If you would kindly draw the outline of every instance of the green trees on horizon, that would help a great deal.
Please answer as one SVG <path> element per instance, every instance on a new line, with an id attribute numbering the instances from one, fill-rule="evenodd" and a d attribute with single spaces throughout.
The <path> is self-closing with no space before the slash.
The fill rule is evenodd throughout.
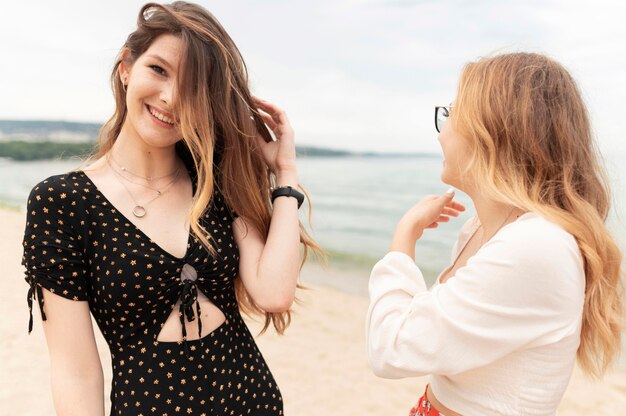
<path id="1" fill-rule="evenodd" d="M 96 150 L 97 142 L 63 142 L 43 140 L 35 141 L 11 140 L 9 141 L 0 141 L 0 158 L 7 158 L 18 161 L 44 160 L 47 159 L 64 159 L 78 156 L 84 157 L 89 155 Z M 430 157 L 434 156 L 430 154 L 407 153 L 403 154 L 395 153 L 353 152 L 348 151 L 314 147 L 306 146 L 297 146 L 296 150 L 299 157 L 383 157 L 387 156 L 400 157 Z"/>
<path id="2" fill-rule="evenodd" d="M 87 142 L 75 143 L 44 141 L 35 142 L 15 140 L 13 141 L 0 141 L 0 157 L 4 158 L 8 158 L 19 161 L 40 160 L 47 159 L 68 158 L 76 156 L 88 156 L 95 148 L 96 144 Z"/>
<path id="3" fill-rule="evenodd" d="M 76 156 L 87 156 L 94 150 L 97 145 L 96 143 L 79 142 L 80 143 L 72 142 L 34 141 L 13 140 L 11 141 L 0 141 L 0 158 L 9 158 L 18 161 L 22 161 L 69 158 Z M 351 154 L 349 152 L 326 149 L 306 147 L 298 147 L 297 149 L 299 156 L 328 156 L 332 157 L 347 156 Z"/>

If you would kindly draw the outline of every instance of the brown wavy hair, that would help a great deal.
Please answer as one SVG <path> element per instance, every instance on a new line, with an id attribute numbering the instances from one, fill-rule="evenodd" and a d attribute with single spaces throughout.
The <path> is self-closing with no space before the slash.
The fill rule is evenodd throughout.
<path id="1" fill-rule="evenodd" d="M 467 170 L 492 199 L 512 205 L 527 211 L 533 211 L 558 224 L 575 237 L 583 257 L 586 285 L 580 345 L 576 354 L 581 368 L 591 376 L 601 376 L 618 355 L 621 347 L 620 338 L 624 323 L 622 268 L 622 253 L 605 225 L 611 200 L 607 177 L 592 132 L 587 110 L 575 81 L 562 65 L 543 55 L 531 53 L 512 53 L 484 58 L 466 65 L 462 73 L 450 122 L 469 143 L 471 161 Z"/>
<path id="2" fill-rule="evenodd" d="M 167 34 L 178 36 L 183 42 L 177 87 L 176 116 L 179 122 L 182 139 L 176 146 L 184 152 L 183 158 L 192 162 L 197 176 L 197 190 L 193 197 L 193 204 L 189 217 L 191 229 L 211 253 L 215 253 L 210 236 L 201 226 L 199 220 L 211 202 L 215 184 L 219 184 L 219 189 L 229 207 L 267 238 L 271 219 L 270 187 L 275 183 L 275 177 L 266 164 L 256 140 L 258 132 L 268 143 L 272 138 L 254 104 L 250 93 L 246 66 L 236 45 L 214 16 L 201 6 L 181 1 L 168 4 L 147 3 L 139 11 L 136 30 L 129 35 L 112 69 L 111 82 L 115 100 L 115 112 L 102 128 L 99 137 L 99 147 L 91 159 L 102 157 L 110 151 L 122 128 L 127 115 L 126 96 L 118 70 L 124 51 L 130 52 L 125 62 L 132 65 L 160 35 Z M 264 332 L 272 322 L 278 333 L 283 333 L 291 321 L 291 312 L 273 313 L 265 312 L 255 304 L 239 278 L 234 282 L 239 306 L 242 312 L 265 315 Z M 320 248 L 300 223 L 300 240 L 303 246 L 303 265 L 309 249 L 321 254 Z"/>

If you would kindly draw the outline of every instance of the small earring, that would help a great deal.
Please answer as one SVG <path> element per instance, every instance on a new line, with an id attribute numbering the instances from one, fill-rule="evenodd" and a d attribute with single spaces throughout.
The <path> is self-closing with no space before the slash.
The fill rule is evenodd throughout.
<path id="1" fill-rule="evenodd" d="M 125 93 L 127 90 L 127 83 L 126 85 L 125 80 L 123 80 L 122 83 L 122 87 Z"/>

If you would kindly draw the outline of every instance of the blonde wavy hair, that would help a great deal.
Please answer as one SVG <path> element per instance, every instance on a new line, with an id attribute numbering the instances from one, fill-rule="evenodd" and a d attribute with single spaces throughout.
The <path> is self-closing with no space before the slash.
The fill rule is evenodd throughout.
<path id="1" fill-rule="evenodd" d="M 622 267 L 622 253 L 605 225 L 611 200 L 607 176 L 601 164 L 599 152 L 594 141 L 588 114 L 575 81 L 562 65 L 543 55 L 531 53 L 510 53 L 484 58 L 466 65 L 462 73 L 450 121 L 458 132 L 469 142 L 470 162 L 467 173 L 480 180 L 481 186 L 493 200 L 513 205 L 526 211 L 533 211 L 558 224 L 575 237 L 583 257 L 586 285 L 580 345 L 577 354 L 579 364 L 586 373 L 594 377 L 600 377 L 620 353 L 620 338 L 624 323 Z"/>
<path id="2" fill-rule="evenodd" d="M 176 114 L 180 124 L 181 140 L 176 147 L 181 157 L 193 164 L 197 177 L 197 190 L 193 197 L 193 204 L 189 217 L 191 229 L 210 253 L 215 253 L 210 234 L 200 225 L 200 219 L 210 205 L 216 183 L 228 206 L 267 238 L 271 219 L 270 187 L 276 181 L 273 173 L 268 169 L 256 140 L 259 132 L 268 143 L 272 138 L 253 101 L 248 82 L 247 70 L 238 48 L 214 16 L 201 6 L 181 1 L 168 4 L 147 3 L 139 11 L 136 30 L 129 35 L 121 50 L 130 52 L 126 62 L 130 65 L 149 48 L 156 38 L 164 34 L 179 36 L 184 45 L 177 84 Z M 98 149 L 88 160 L 104 157 L 111 149 L 121 130 L 127 115 L 126 96 L 118 70 L 124 54 L 120 53 L 111 73 L 111 83 L 115 100 L 115 112 L 100 130 Z M 275 313 L 265 312 L 255 304 L 244 288 L 240 278 L 236 278 L 235 288 L 240 309 L 246 313 L 265 315 L 264 332 L 272 322 L 278 333 L 283 333 L 291 321 L 291 312 Z M 323 252 L 300 223 L 300 238 L 303 248 L 303 265 L 309 249 L 322 256 Z"/>

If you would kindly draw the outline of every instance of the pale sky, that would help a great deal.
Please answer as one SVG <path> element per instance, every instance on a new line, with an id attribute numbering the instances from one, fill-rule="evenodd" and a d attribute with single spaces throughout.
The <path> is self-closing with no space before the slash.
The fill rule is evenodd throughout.
<path id="1" fill-rule="evenodd" d="M 626 2 L 599 0 L 464 1 L 458 0 L 294 0 L 288 1 L 200 0 L 202 4 L 217 17 L 240 48 L 249 68 L 252 92 L 285 108 L 301 144 L 362 151 L 439 152 L 433 121 L 433 106 L 453 101 L 459 72 L 466 62 L 499 51 L 533 51 L 548 54 L 563 63 L 577 79 L 590 110 L 601 148 L 609 153 L 626 151 L 626 80 Z M 27 0 L 3 2 L 0 30 L 0 119 L 60 119 L 70 121 L 103 122 L 111 114 L 113 101 L 108 81 L 113 62 L 127 35 L 134 29 L 137 14 L 144 1 Z"/>

